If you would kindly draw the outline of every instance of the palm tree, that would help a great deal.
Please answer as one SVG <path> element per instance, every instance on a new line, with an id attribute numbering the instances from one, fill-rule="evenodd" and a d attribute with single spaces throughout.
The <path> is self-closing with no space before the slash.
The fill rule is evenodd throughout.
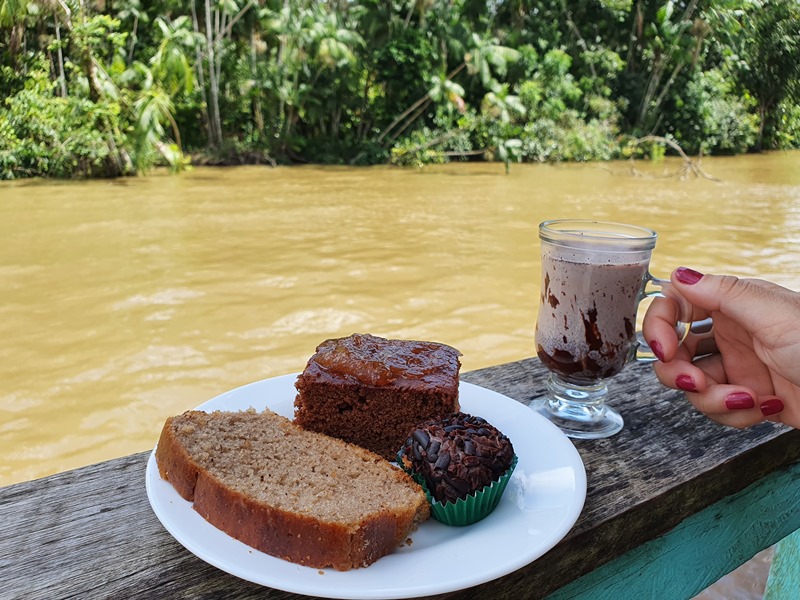
<path id="1" fill-rule="evenodd" d="M 179 15 L 173 22 L 159 17 L 154 20 L 162 38 L 148 66 L 136 61 L 127 72 L 126 79 L 130 81 L 138 81 L 140 89 L 133 103 L 135 151 L 135 159 L 138 170 L 144 169 L 152 163 L 151 157 L 154 151 L 158 152 L 174 167 L 179 167 L 184 160 L 180 132 L 174 117 L 174 98 L 179 94 L 192 92 L 195 84 L 193 69 L 186 54 L 203 40 L 194 32 L 188 17 Z M 170 125 L 174 146 L 162 142 L 165 135 L 164 124 Z"/>
<path id="2" fill-rule="evenodd" d="M 498 44 L 497 40 L 493 38 L 482 38 L 476 34 L 471 34 L 472 47 L 465 54 L 462 62 L 454 69 L 442 77 L 432 79 L 432 85 L 425 94 L 399 115 L 379 134 L 376 141 L 380 142 L 402 122 L 401 132 L 405 130 L 417 119 L 421 116 L 430 103 L 436 100 L 440 101 L 446 97 L 441 91 L 456 93 L 458 97 L 463 97 L 464 91 L 462 87 L 455 88 L 448 83 L 466 68 L 468 74 L 479 77 L 482 84 L 489 89 L 493 89 L 499 85 L 494 78 L 492 69 L 503 74 L 509 63 L 518 59 L 520 55 L 518 51 Z M 392 142 L 398 137 L 400 133 L 396 132 L 389 138 Z"/>
<path id="3" fill-rule="evenodd" d="M 134 49 L 138 40 L 138 33 L 139 25 L 148 23 L 150 18 L 146 11 L 142 9 L 140 0 L 126 0 L 116 16 L 123 22 L 130 20 L 131 24 L 130 33 L 128 41 L 128 50 L 126 64 L 130 65 L 133 60 Z"/>
<path id="4" fill-rule="evenodd" d="M 364 39 L 344 22 L 345 13 L 330 10 L 320 3 L 311 1 L 304 6 L 297 3 L 285 2 L 280 11 L 263 10 L 262 14 L 267 31 L 278 40 L 272 72 L 272 88 L 276 91 L 279 103 L 279 130 L 281 150 L 286 152 L 295 124 L 303 117 L 310 123 L 330 123 L 330 132 L 335 133 L 338 128 L 338 116 L 340 112 L 334 94 L 332 103 L 325 100 L 331 98 L 331 89 L 319 89 L 318 83 L 325 73 L 344 71 L 357 63 L 355 49 L 364 46 Z"/>
<path id="5" fill-rule="evenodd" d="M 27 3 L 23 0 L 0 0 L 0 31 L 5 30 L 9 30 L 9 35 L 7 45 L 10 57 L 13 65 L 15 64 L 18 53 L 23 44 L 26 24 L 28 17 Z"/>
<path id="6" fill-rule="evenodd" d="M 204 40 L 201 36 L 192 31 L 191 24 L 187 16 L 180 16 L 171 22 L 159 17 L 154 20 L 161 33 L 161 40 L 150 62 L 154 77 L 171 97 L 182 92 L 191 93 L 195 83 L 192 67 L 187 56 L 187 52 L 192 50 Z"/>

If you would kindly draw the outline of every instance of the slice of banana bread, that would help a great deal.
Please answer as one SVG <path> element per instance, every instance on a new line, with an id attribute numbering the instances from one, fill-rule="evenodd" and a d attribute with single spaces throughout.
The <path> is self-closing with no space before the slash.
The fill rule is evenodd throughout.
<path id="1" fill-rule="evenodd" d="M 394 550 L 429 514 L 429 506 L 423 491 L 410 477 L 378 456 L 364 449 L 321 434 L 306 431 L 294 425 L 287 419 L 268 410 L 261 412 L 252 410 L 237 412 L 212 412 L 189 411 L 166 420 L 156 451 L 156 459 L 161 477 L 171 483 L 182 497 L 194 503 L 194 509 L 213 525 L 237 539 L 268 554 L 309 567 L 345 570 L 366 566 Z"/>
<path id="2" fill-rule="evenodd" d="M 295 384 L 298 391 L 295 402 L 294 422 L 305 429 L 324 433 L 364 447 L 389 460 L 394 460 L 412 428 L 426 419 L 458 411 L 460 407 L 458 397 L 460 353 L 450 346 L 433 342 L 387 339 L 367 334 L 354 334 L 348 337 L 328 340 L 319 345 Z"/>

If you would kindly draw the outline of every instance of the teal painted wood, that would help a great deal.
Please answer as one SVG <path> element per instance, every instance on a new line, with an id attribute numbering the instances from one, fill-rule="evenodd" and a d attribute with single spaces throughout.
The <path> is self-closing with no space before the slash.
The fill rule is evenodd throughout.
<path id="1" fill-rule="evenodd" d="M 692 597 L 763 550 L 800 528 L 800 462 L 775 473 L 686 519 L 669 532 L 629 552 L 547 596 L 547 600 L 616 600 L 654 598 L 661 600 L 685 600 Z M 777 597 L 796 600 L 800 597 L 795 588 L 795 595 Z"/>
<path id="2" fill-rule="evenodd" d="M 800 528 L 777 543 L 763 600 L 797 600 L 800 596 Z"/>

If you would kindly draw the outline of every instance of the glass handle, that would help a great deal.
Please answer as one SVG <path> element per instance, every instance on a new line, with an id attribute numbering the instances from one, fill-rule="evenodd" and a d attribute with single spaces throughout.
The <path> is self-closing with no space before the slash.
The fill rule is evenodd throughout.
<path id="1" fill-rule="evenodd" d="M 644 289 L 639 299 L 640 301 L 646 298 L 660 297 L 669 298 L 677 303 L 679 310 L 679 319 L 675 327 L 675 331 L 679 345 L 683 343 L 692 329 L 692 308 L 687 301 L 677 294 L 671 292 L 672 284 L 670 280 L 657 278 L 648 272 L 645 277 Z M 637 331 L 635 350 L 633 357 L 636 362 L 655 362 L 657 358 L 647 343 L 641 331 Z"/>

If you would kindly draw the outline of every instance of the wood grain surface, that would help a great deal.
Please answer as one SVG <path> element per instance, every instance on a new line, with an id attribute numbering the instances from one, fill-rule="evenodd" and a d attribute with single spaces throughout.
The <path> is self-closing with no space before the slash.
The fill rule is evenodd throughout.
<path id="1" fill-rule="evenodd" d="M 800 526 L 800 462 L 785 471 L 774 472 L 743 490 L 715 503 L 696 514 L 688 517 L 673 529 L 591 572 L 550 595 L 547 600 L 616 600 L 627 598 L 668 600 L 692 598 L 719 579 L 719 573 L 731 572 L 731 564 L 743 564 L 765 548 L 775 544 Z M 800 587 L 794 585 L 794 595 L 777 596 L 772 600 L 798 600 Z"/>
<path id="2" fill-rule="evenodd" d="M 800 457 L 800 431 L 768 423 L 743 431 L 718 426 L 693 410 L 680 393 L 661 387 L 648 365 L 632 365 L 611 381 L 612 403 L 625 417 L 625 429 L 615 437 L 596 441 L 574 440 L 587 470 L 588 492 L 584 510 L 572 531 L 555 548 L 533 563 L 497 581 L 436 598 L 540 598 L 673 529 L 685 519 L 775 473 L 789 470 Z M 179 598 L 271 599 L 307 598 L 245 582 L 208 565 L 184 549 L 162 528 L 147 500 L 144 480 L 148 453 L 140 453 L 41 479 L 0 488 L 0 512 L 4 519 L 0 534 L 0 593 L 3 598 Z M 526 403 L 543 393 L 545 372 L 536 358 L 465 373 L 462 379 L 505 394 Z M 724 569 L 733 570 L 738 559 L 732 558 Z"/>
<path id="3" fill-rule="evenodd" d="M 792 533 L 783 539 L 777 544 L 764 595 L 764 600 L 796 600 L 800 595 L 800 527 Z M 800 512 L 800 501 L 795 508 L 796 514 Z"/>

